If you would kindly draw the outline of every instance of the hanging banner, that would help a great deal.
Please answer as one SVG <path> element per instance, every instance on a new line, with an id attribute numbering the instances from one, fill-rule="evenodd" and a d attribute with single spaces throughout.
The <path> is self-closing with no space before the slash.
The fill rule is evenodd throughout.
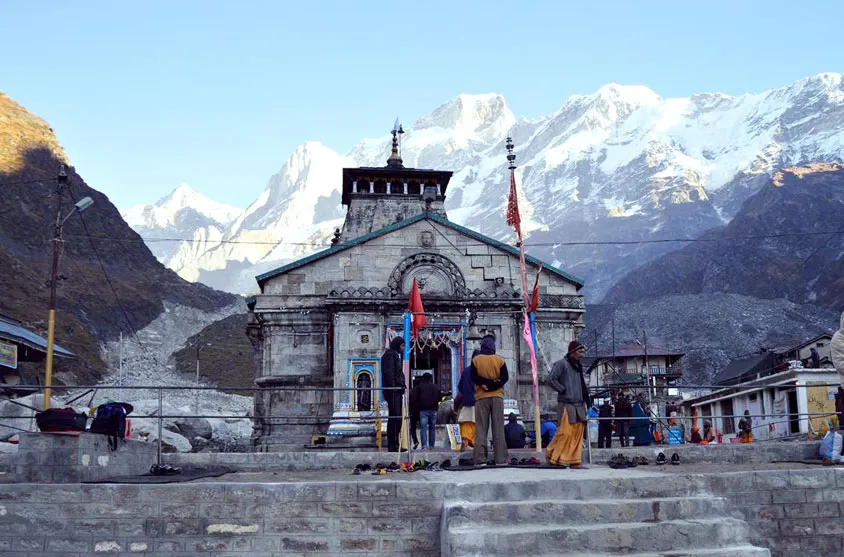
<path id="1" fill-rule="evenodd" d="M 17 345 L 15 344 L 0 341 L 0 366 L 8 367 L 13 369 L 17 369 L 18 358 Z"/>

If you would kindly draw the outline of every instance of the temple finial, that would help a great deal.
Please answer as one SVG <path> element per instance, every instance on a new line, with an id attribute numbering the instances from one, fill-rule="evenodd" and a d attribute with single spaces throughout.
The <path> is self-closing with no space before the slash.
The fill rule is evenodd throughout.
<path id="1" fill-rule="evenodd" d="M 398 117 L 391 132 L 392 136 L 392 150 L 390 156 L 387 160 L 387 167 L 394 167 L 403 168 L 403 161 L 400 152 L 400 136 L 404 133 Z"/>
<path id="2" fill-rule="evenodd" d="M 513 141 L 511 137 L 507 137 L 505 146 L 508 152 L 507 157 L 508 162 L 509 160 L 509 169 L 513 171 L 516 167 L 515 161 L 516 157 L 513 151 L 514 147 Z"/>

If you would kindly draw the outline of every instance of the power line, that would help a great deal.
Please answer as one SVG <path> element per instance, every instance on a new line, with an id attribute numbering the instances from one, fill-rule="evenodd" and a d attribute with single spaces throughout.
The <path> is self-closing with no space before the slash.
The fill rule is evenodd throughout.
<path id="1" fill-rule="evenodd" d="M 589 241 L 557 242 L 545 242 L 525 243 L 525 247 L 563 246 L 616 245 L 632 245 L 666 243 L 690 243 L 703 242 L 712 243 L 734 241 L 758 240 L 791 237 L 834 235 L 844 232 L 844 227 L 837 230 L 814 232 L 799 232 L 726 237 L 720 238 L 679 238 L 628 240 Z M 123 238 L 103 236 L 96 236 L 89 239 L 100 241 L 139 242 L 147 244 L 169 242 L 200 243 L 227 244 L 264 245 L 288 245 L 330 248 L 330 245 L 313 242 L 261 241 L 229 240 L 202 240 L 182 238 L 150 238 L 146 237 L 130 238 Z M 380 244 L 386 247 L 406 247 L 410 244 Z M 82 235 L 66 234 L 66 236 L 73 236 L 82 237 Z"/>

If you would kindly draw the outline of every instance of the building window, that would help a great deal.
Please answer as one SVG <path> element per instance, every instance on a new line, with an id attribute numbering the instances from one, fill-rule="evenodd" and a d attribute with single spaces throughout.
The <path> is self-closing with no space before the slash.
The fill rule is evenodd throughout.
<path id="1" fill-rule="evenodd" d="M 357 390 L 355 395 L 356 405 L 356 410 L 360 412 L 372 410 L 372 375 L 368 372 L 364 371 L 359 373 L 356 379 L 355 385 Z"/>

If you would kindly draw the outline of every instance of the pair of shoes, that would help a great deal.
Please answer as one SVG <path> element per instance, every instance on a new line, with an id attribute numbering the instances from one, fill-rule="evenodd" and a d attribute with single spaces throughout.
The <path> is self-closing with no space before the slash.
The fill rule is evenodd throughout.
<path id="1" fill-rule="evenodd" d="M 675 452 L 675 453 L 672 454 L 671 459 L 671 464 L 674 465 L 679 465 L 680 463 L 680 458 L 679 454 Z"/>
<path id="2" fill-rule="evenodd" d="M 382 468 L 376 468 L 372 473 L 372 475 L 386 475 L 387 471 L 386 469 Z"/>
<path id="3" fill-rule="evenodd" d="M 519 464 L 519 460 L 516 458 L 514 457 L 510 459 L 509 464 L 509 465 L 514 466 L 520 465 Z"/>
<path id="4" fill-rule="evenodd" d="M 157 464 L 153 464 L 150 469 L 150 473 L 154 475 L 169 475 L 178 474 L 181 472 L 181 468 L 165 464 L 161 465 Z"/>
<path id="5" fill-rule="evenodd" d="M 659 465 L 665 465 L 667 460 L 665 455 L 663 452 L 659 452 L 656 458 L 656 464 Z"/>
<path id="6" fill-rule="evenodd" d="M 387 470 L 392 471 L 397 471 L 401 469 L 401 467 L 395 462 L 391 462 L 386 468 Z"/>
<path id="7" fill-rule="evenodd" d="M 644 456 L 638 456 L 633 459 L 638 465 L 649 465 L 649 463 L 648 459 Z"/>
<path id="8" fill-rule="evenodd" d="M 445 459 L 441 464 L 442 469 L 447 469 L 451 468 L 452 464 L 450 460 L 451 459 Z"/>
<path id="9" fill-rule="evenodd" d="M 538 458 L 534 457 L 531 457 L 527 460 L 526 464 L 532 466 L 536 466 L 540 465 L 540 462 Z"/>
<path id="10" fill-rule="evenodd" d="M 360 469 L 356 467 L 353 471 L 352 474 L 355 475 L 361 475 L 361 471 Z"/>
<path id="11" fill-rule="evenodd" d="M 472 457 L 463 457 L 458 459 L 458 466 L 466 467 L 467 466 L 474 466 L 474 461 Z"/>
<path id="12" fill-rule="evenodd" d="M 621 453 L 619 453 L 609 459 L 608 464 L 610 468 L 617 469 L 628 468 L 628 459 Z"/>

